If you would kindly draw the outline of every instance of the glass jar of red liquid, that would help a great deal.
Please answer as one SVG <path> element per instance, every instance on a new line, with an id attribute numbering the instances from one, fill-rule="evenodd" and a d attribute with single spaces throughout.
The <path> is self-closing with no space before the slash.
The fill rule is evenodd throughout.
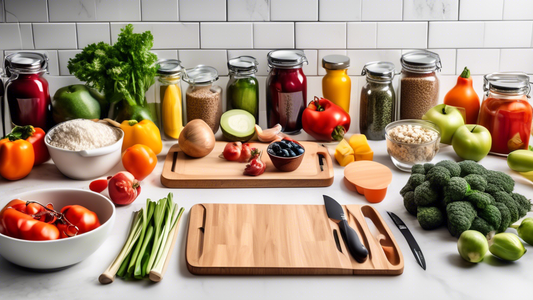
<path id="1" fill-rule="evenodd" d="M 533 109 L 528 101 L 530 89 L 529 76 L 524 73 L 493 73 L 484 76 L 484 90 L 485 92 L 478 119 L 478 123 L 488 129 L 492 136 L 492 142 L 491 153 L 505 155 L 517 149 L 528 149 L 533 115 Z"/>
<path id="2" fill-rule="evenodd" d="M 282 131 L 286 133 L 297 133 L 301 131 L 302 127 L 301 116 L 306 106 L 307 92 L 307 81 L 302 69 L 303 63 L 308 63 L 305 55 L 302 50 L 275 50 L 268 53 L 267 58 L 270 71 L 267 80 L 267 91 L 266 95 L 267 115 L 267 124 L 270 129 L 278 123 L 282 125 Z"/>
<path id="3" fill-rule="evenodd" d="M 31 125 L 41 128 L 45 131 L 51 127 L 52 117 L 51 103 L 48 82 L 42 75 L 47 72 L 48 58 L 45 54 L 25 52 L 19 52 L 8 55 L 5 60 L 6 74 L 9 78 L 6 84 L 5 90 L 11 118 L 13 124 L 22 126 L 25 125 Z"/>

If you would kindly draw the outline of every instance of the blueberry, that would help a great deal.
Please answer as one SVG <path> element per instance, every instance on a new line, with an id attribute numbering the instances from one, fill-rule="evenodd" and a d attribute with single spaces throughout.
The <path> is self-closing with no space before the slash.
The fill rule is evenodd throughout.
<path id="1" fill-rule="evenodd" d="M 280 146 L 276 143 L 274 143 L 271 147 L 271 149 L 275 151 L 275 152 L 279 152 L 281 150 Z"/>
<path id="2" fill-rule="evenodd" d="M 274 150 L 271 148 L 270 147 L 267 151 L 268 153 L 272 155 L 276 155 Z"/>
<path id="3" fill-rule="evenodd" d="M 289 157 L 289 153 L 287 149 L 283 149 L 281 150 L 282 154 L 281 156 L 284 157 Z"/>
<path id="4" fill-rule="evenodd" d="M 297 143 L 293 142 L 290 142 L 293 149 L 294 148 L 299 148 L 300 147 Z"/>
<path id="5" fill-rule="evenodd" d="M 295 152 L 291 149 L 289 149 L 288 152 L 290 156 L 291 157 L 292 157 L 296 156 Z"/>
<path id="6" fill-rule="evenodd" d="M 304 149 L 300 147 L 297 149 L 298 156 L 299 155 L 300 155 L 304 153 Z"/>
<path id="7" fill-rule="evenodd" d="M 280 146 L 281 149 L 288 149 L 288 148 L 287 144 L 280 142 L 279 146 Z"/>

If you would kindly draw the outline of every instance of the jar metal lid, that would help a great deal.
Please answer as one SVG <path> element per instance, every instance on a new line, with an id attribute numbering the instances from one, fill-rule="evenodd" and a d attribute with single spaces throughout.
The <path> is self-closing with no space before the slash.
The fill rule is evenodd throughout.
<path id="1" fill-rule="evenodd" d="M 174 59 L 161 59 L 156 62 L 159 66 L 157 73 L 161 75 L 173 75 L 182 72 L 183 70 L 180 60 Z"/>
<path id="2" fill-rule="evenodd" d="M 269 52 L 267 56 L 267 60 L 270 67 L 274 67 L 278 68 L 289 69 L 301 68 L 304 63 L 308 63 L 305 53 L 301 50 L 287 49 L 286 50 L 282 49 L 283 50 L 274 50 Z"/>
<path id="3" fill-rule="evenodd" d="M 342 55 L 328 55 L 323 57 L 322 62 L 322 67 L 326 69 L 332 70 L 336 70 L 347 69 L 350 65 L 350 59 L 348 56 Z"/>
<path id="4" fill-rule="evenodd" d="M 250 56 L 237 56 L 239 57 L 232 58 L 229 60 L 227 64 L 230 71 L 231 72 L 250 72 L 254 73 L 258 71 L 257 66 L 259 65 L 257 61 L 254 57 Z"/>
<path id="5" fill-rule="evenodd" d="M 6 75 L 10 76 L 12 72 L 24 74 L 33 74 L 48 70 L 47 69 L 48 63 L 48 59 L 47 55 L 43 53 L 44 54 L 33 52 L 17 52 L 9 55 L 5 58 Z"/>
<path id="6" fill-rule="evenodd" d="M 485 92 L 495 89 L 501 92 L 506 93 L 516 93 L 529 94 L 530 90 L 530 84 L 529 77 L 526 73 L 516 72 L 496 72 L 484 76 L 484 88 L 483 86 Z"/>
<path id="7" fill-rule="evenodd" d="M 417 50 L 415 51 L 409 52 L 402 55 L 401 60 L 402 68 L 416 73 L 427 73 L 432 72 L 436 70 L 440 70 L 442 67 L 440 58 L 438 54 L 436 53 L 425 50 Z"/>
<path id="8" fill-rule="evenodd" d="M 193 85 L 198 84 L 205 84 L 212 83 L 218 80 L 218 73 L 216 69 L 210 66 L 203 65 L 199 65 L 193 68 L 186 69 L 183 76 L 183 80 L 188 83 Z"/>
<path id="9" fill-rule="evenodd" d="M 393 63 L 384 61 L 373 61 L 375 62 L 370 62 L 364 65 L 361 75 L 365 75 L 370 78 L 381 81 L 390 81 L 394 78 L 395 74 L 395 66 Z"/>

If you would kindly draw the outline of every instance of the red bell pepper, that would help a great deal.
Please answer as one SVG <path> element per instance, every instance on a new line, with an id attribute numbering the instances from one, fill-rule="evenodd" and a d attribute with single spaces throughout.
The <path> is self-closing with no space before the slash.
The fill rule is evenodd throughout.
<path id="1" fill-rule="evenodd" d="M 342 140 L 344 135 L 349 129 L 351 120 L 349 114 L 345 112 L 342 108 L 338 106 L 329 100 L 324 98 L 319 98 L 315 96 L 313 101 L 310 102 L 308 106 L 304 111 L 302 115 L 302 124 L 304 131 L 316 139 L 323 141 L 331 141 L 333 140 L 338 141 Z"/>
<path id="2" fill-rule="evenodd" d="M 30 124 L 25 126 L 15 126 L 11 132 L 5 137 L 13 137 L 17 139 L 22 139 L 27 141 L 32 144 L 34 152 L 34 165 L 39 165 L 45 162 L 50 159 L 49 153 L 44 141 L 45 136 L 45 132 L 40 128 L 31 126 Z"/>

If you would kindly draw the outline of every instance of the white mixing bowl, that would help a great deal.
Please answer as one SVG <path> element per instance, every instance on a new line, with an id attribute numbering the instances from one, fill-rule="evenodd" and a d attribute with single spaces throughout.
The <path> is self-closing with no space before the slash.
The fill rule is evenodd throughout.
<path id="1" fill-rule="evenodd" d="M 87 190 L 75 189 L 49 189 L 29 192 L 13 196 L 7 196 L 3 195 L 0 201 L 0 208 L 2 208 L 13 199 L 34 200 L 43 204 L 52 203 L 56 211 L 67 205 L 81 205 L 96 213 L 102 226 L 91 231 L 73 237 L 47 241 L 31 241 L 14 238 L 0 234 L 0 255 L 12 263 L 25 267 L 35 269 L 55 269 L 73 265 L 85 259 L 99 248 L 110 234 L 115 220 L 115 205 L 103 195 Z"/>

